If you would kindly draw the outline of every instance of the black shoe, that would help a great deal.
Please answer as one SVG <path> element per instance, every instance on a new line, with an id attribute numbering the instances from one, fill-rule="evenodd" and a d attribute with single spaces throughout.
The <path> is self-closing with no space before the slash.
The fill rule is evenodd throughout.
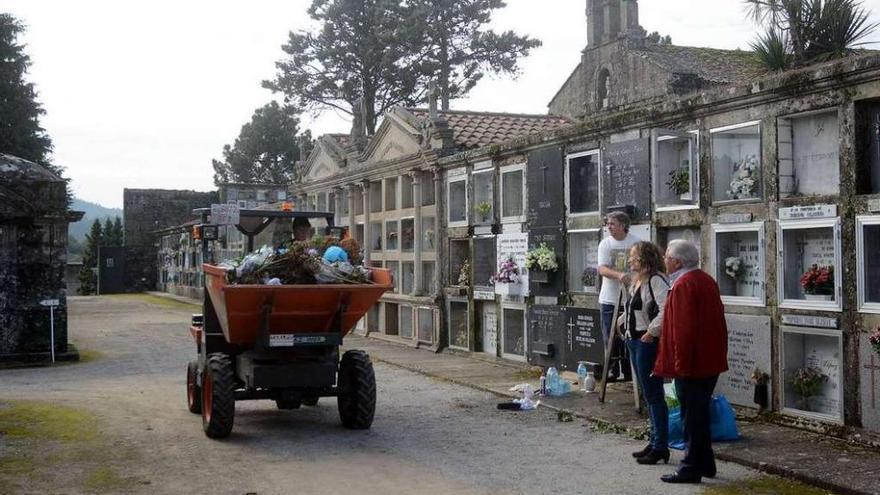
<path id="1" fill-rule="evenodd" d="M 633 457 L 636 458 L 642 457 L 649 453 L 652 450 L 650 442 L 646 447 L 639 451 L 631 453 Z"/>
<path id="2" fill-rule="evenodd" d="M 708 478 L 715 478 L 717 473 L 717 469 L 714 460 L 710 466 L 701 468 L 700 471 L 702 476 Z"/>
<path id="3" fill-rule="evenodd" d="M 676 472 L 670 474 L 662 475 L 661 478 L 662 481 L 668 483 L 685 483 L 694 484 L 701 483 L 701 475 L 689 475 Z"/>
<path id="4" fill-rule="evenodd" d="M 662 459 L 667 465 L 670 457 L 670 452 L 668 449 L 664 451 L 656 450 L 652 450 L 644 456 L 640 457 L 636 459 L 637 463 L 640 464 L 652 465 L 657 463 Z"/>
<path id="5" fill-rule="evenodd" d="M 616 382 L 617 380 L 617 376 L 615 375 L 608 375 L 606 378 L 606 383 Z"/>

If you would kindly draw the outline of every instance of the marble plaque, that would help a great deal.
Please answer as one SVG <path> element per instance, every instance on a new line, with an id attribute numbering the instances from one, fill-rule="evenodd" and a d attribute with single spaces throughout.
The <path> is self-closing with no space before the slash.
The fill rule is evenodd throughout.
<path id="1" fill-rule="evenodd" d="M 872 212 L 880 212 L 880 199 L 869 199 L 867 202 L 867 206 L 869 211 Z"/>
<path id="2" fill-rule="evenodd" d="M 752 222 L 753 216 L 751 213 L 727 213 L 725 214 L 719 214 L 717 218 L 717 222 L 723 224 L 748 223 Z"/>
<path id="3" fill-rule="evenodd" d="M 826 218 L 832 218 L 837 216 L 837 205 L 825 204 L 827 205 L 821 205 L 799 206 L 784 208 L 779 208 L 779 220 L 805 219 Z"/>
<path id="4" fill-rule="evenodd" d="M 758 408 L 754 401 L 754 387 L 750 378 L 756 367 L 765 373 L 771 374 L 771 341 L 770 316 L 755 316 L 731 314 L 725 314 L 728 328 L 728 371 L 720 376 L 716 389 L 716 393 L 724 394 L 731 403 L 743 406 Z M 772 397 L 772 389 L 768 396 Z"/>
<path id="5" fill-rule="evenodd" d="M 862 424 L 864 428 L 875 432 L 880 432 L 880 357 L 872 348 L 868 340 L 869 333 L 861 333 L 859 368 L 860 378 L 860 398 L 862 417 Z"/>
<path id="6" fill-rule="evenodd" d="M 783 314 L 781 317 L 783 325 L 801 326 L 833 329 L 837 329 L 839 326 L 839 320 L 836 318 L 805 315 L 799 315 Z"/>

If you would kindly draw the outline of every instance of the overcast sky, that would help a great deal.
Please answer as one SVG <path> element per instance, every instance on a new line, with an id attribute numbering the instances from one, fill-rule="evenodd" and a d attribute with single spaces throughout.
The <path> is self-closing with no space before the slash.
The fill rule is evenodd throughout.
<path id="1" fill-rule="evenodd" d="M 310 27 L 305 11 L 311 0 L 149 0 L 0 0 L 0 11 L 12 13 L 28 26 L 23 41 L 33 62 L 28 79 L 37 85 L 39 100 L 47 112 L 42 121 L 55 145 L 54 161 L 64 167 L 77 197 L 111 207 L 122 207 L 123 188 L 213 189 L 211 158 L 220 158 L 223 144 L 232 143 L 255 110 L 274 97 L 259 82 L 271 78 L 289 32 Z M 544 44 L 522 63 L 522 73 L 517 80 L 487 77 L 465 99 L 452 102 L 453 109 L 545 114 L 547 104 L 579 61 L 579 55 L 586 43 L 585 0 L 508 0 L 508 8 L 497 12 L 493 21 L 495 29 L 509 29 L 541 39 Z M 746 18 L 741 0 L 640 0 L 640 22 L 645 29 L 672 36 L 674 44 L 732 49 L 747 48 L 757 29 Z M 345 115 L 330 112 L 315 119 L 305 116 L 305 125 L 316 135 L 331 132 L 348 132 L 351 128 Z M 880 15 L 880 0 L 865 0 L 876 21 Z"/>

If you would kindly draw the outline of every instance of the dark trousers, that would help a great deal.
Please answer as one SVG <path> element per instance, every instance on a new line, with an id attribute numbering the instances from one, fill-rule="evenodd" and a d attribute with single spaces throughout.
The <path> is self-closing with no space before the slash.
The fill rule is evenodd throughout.
<path id="1" fill-rule="evenodd" d="M 684 430 L 684 437 L 686 444 L 686 453 L 678 469 L 680 473 L 687 475 L 700 475 L 706 471 L 714 471 L 715 462 L 711 442 L 710 413 L 711 398 L 718 379 L 717 375 L 707 378 L 675 378 L 675 385 L 676 391 L 680 404 Z"/>
<path id="2" fill-rule="evenodd" d="M 613 341 L 611 352 L 611 357 L 609 375 L 616 376 L 622 375 L 625 380 L 631 379 L 631 366 L 625 348 L 623 341 L 616 335 L 612 335 L 614 318 L 617 316 L 614 313 L 615 305 L 602 303 L 600 315 L 603 333 L 603 344 L 607 345 L 608 339 L 612 337 Z"/>

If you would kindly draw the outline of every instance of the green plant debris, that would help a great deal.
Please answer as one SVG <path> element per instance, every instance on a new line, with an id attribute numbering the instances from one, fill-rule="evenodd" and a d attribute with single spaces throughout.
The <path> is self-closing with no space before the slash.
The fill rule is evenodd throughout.
<path id="1" fill-rule="evenodd" d="M 748 480 L 709 487 L 700 492 L 701 495 L 823 495 L 831 492 L 791 480 L 778 477 L 762 475 L 762 476 Z"/>
<path id="2" fill-rule="evenodd" d="M 96 439 L 95 418 L 90 413 L 75 409 L 43 402 L 29 401 L 22 401 L 13 403 L 0 403 L 0 434 L 12 439 L 21 438 L 67 442 L 89 441 Z"/>
<path id="3" fill-rule="evenodd" d="M 531 367 L 529 368 L 520 370 L 515 373 L 516 378 L 522 380 L 535 379 L 539 379 L 542 373 L 541 367 Z"/>
<path id="4" fill-rule="evenodd" d="M 133 477 L 121 477 L 113 468 L 102 466 L 92 470 L 83 481 L 83 486 L 91 491 L 111 493 L 117 493 L 133 486 L 139 483 L 138 479 Z"/>

